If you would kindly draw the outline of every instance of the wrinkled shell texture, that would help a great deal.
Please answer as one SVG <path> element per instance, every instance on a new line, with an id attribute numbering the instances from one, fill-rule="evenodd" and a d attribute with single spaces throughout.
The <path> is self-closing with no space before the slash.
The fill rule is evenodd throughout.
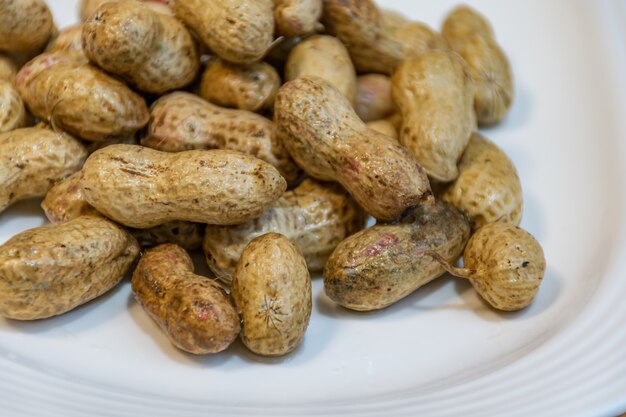
<path id="1" fill-rule="evenodd" d="M 147 229 L 129 229 L 130 233 L 135 237 L 142 246 L 148 247 L 166 243 L 173 243 L 187 250 L 193 250 L 201 248 L 206 225 L 198 223 L 183 221 L 173 221 Z"/>
<path id="2" fill-rule="evenodd" d="M 439 197 L 460 209 L 467 214 L 474 230 L 479 228 L 488 223 L 499 221 L 519 225 L 522 217 L 523 205 L 522 187 L 515 166 L 508 156 L 492 142 L 478 134 L 474 132 L 458 166 L 459 174 L 457 179 L 446 187 Z"/>
<path id="3" fill-rule="evenodd" d="M 532 235 L 517 226 L 501 222 L 486 224 L 474 234 L 468 243 L 463 255 L 464 267 L 477 272 L 469 277 L 471 282 L 477 291 L 489 304 L 498 309 L 508 311 L 514 311 L 525 307 L 531 303 L 540 285 L 545 273 L 546 263 L 542 248 Z"/>
<path id="4" fill-rule="evenodd" d="M 355 111 L 360 118 L 365 122 L 370 122 L 380 120 L 390 116 L 395 110 L 391 95 L 391 81 L 389 77 L 381 74 L 366 74 L 358 77 L 357 82 L 357 90 L 355 104 Z"/>
<path id="5" fill-rule="evenodd" d="M 216 283 L 205 277 L 194 274 L 193 264 L 188 254 L 181 248 L 172 244 L 165 244 L 146 251 L 137 266 L 132 277 L 132 288 L 135 298 L 149 315 L 166 334 L 175 346 L 189 353 L 198 354 L 216 353 L 226 349 L 236 338 L 240 331 L 240 322 L 238 314 L 225 293 Z"/>
<path id="6" fill-rule="evenodd" d="M 50 37 L 54 29 L 52 14 L 43 0 L 4 0 L 0 2 L 0 50 L 19 52 L 25 52 L 36 51 L 44 46 Z"/>
<path id="7" fill-rule="evenodd" d="M 24 128 L 0 134 L 0 212 L 13 203 L 24 199 L 36 197 L 43 197 L 50 188 L 57 182 L 79 170 L 87 156 L 87 151 L 81 143 L 68 135 L 41 128 Z"/>
<path id="8" fill-rule="evenodd" d="M 288 182 L 294 181 L 299 175 L 299 169 L 291 158 L 279 137 L 276 127 L 272 121 L 260 115 L 247 111 L 222 108 L 212 104 L 201 98 L 189 93 L 176 92 L 162 97 L 153 104 L 151 111 L 151 117 L 146 136 L 141 141 L 142 145 L 158 150 L 170 152 L 198 149 L 227 149 L 241 152 L 254 156 L 275 166 Z"/>
<path id="9" fill-rule="evenodd" d="M 88 202 L 106 216 L 126 226 L 137 228 L 148 228 L 175 220 L 181 220 L 211 224 L 240 224 L 257 217 L 283 194 L 287 183 L 274 167 L 263 161 L 239 152 L 224 150 L 198 150 L 175 153 L 166 153 L 135 145 L 111 145 L 92 154 L 85 162 L 81 184 Z"/>
<path id="10" fill-rule="evenodd" d="M 239 0 L 171 0 L 170 5 L 178 18 L 191 28 L 210 49 L 221 58 L 233 63 L 248 63 L 260 60 L 269 49 L 274 37 L 273 0 L 267 0 L 243 1 Z"/>
<path id="11" fill-rule="evenodd" d="M 199 69 L 199 60 L 193 39 L 182 23 L 170 16 L 156 12 L 136 1 L 126 0 L 117 2 L 111 2 L 101 6 L 84 24 L 82 36 L 85 53 L 89 59 L 105 70 L 121 76 L 142 91 L 159 94 L 186 86 L 194 79 Z"/>
<path id="12" fill-rule="evenodd" d="M 99 216 L 82 216 L 72 221 L 59 225 L 30 229 L 15 236 L 0 247 L 0 316 L 22 320 L 31 320 L 49 317 L 66 312 L 99 296 L 114 287 L 122 278 L 131 265 L 140 250 L 137 243 L 130 235 L 117 225 Z"/>
<path id="13" fill-rule="evenodd" d="M 445 272 L 444 268 L 426 253 L 434 251 L 453 263 L 461 254 L 470 234 L 469 224 L 463 214 L 453 207 L 438 201 L 431 205 L 421 205 L 409 211 L 407 215 L 396 224 L 380 224 L 353 235 L 339 244 L 329 259 L 324 271 L 324 286 L 326 294 L 334 301 L 347 308 L 360 311 L 367 311 L 385 308 L 410 294 L 418 288 L 440 276 Z"/>
<path id="14" fill-rule="evenodd" d="M 410 22 L 390 31 L 391 37 L 402 45 L 404 57 L 406 58 L 416 54 L 426 52 L 430 50 L 445 49 L 449 48 L 448 44 L 442 36 L 427 25 L 421 22 Z"/>
<path id="15" fill-rule="evenodd" d="M 241 315 L 243 326 L 241 337 L 242 341 L 251 351 L 260 355 L 273 356 L 283 355 L 293 350 L 302 340 L 310 319 L 312 304 L 311 280 L 304 259 L 296 247 L 284 236 L 274 233 L 268 233 L 252 241 L 245 249 L 235 271 L 232 287 L 232 296 Z"/>
<path id="16" fill-rule="evenodd" d="M 116 0 L 80 0 L 79 7 L 79 13 L 81 22 L 85 22 L 101 5 L 108 2 L 114 1 Z M 143 3 L 148 7 L 155 11 L 165 14 L 173 16 L 173 12 L 170 7 L 166 4 L 167 0 L 143 0 Z"/>
<path id="17" fill-rule="evenodd" d="M 276 23 L 276 27 L 278 34 L 289 37 L 306 35 L 314 32 L 318 26 L 322 14 L 323 4 L 323 0 L 274 0 L 274 14 Z"/>
<path id="18" fill-rule="evenodd" d="M 0 80 L 5 80 L 13 83 L 15 79 L 17 73 L 17 69 L 15 64 L 11 58 L 4 54 L 0 53 Z"/>
<path id="19" fill-rule="evenodd" d="M 459 53 L 468 64 L 474 83 L 474 105 L 478 123 L 482 125 L 492 125 L 502 120 L 507 113 L 512 103 L 514 94 L 512 71 L 507 57 L 496 41 L 491 25 L 483 16 L 469 7 L 461 6 L 448 15 L 443 24 L 442 34 L 455 51 Z"/>
<path id="20" fill-rule="evenodd" d="M 11 131 L 25 126 L 26 120 L 26 111 L 22 100 L 17 90 L 11 82 L 0 79 L 0 133 Z"/>
<path id="21" fill-rule="evenodd" d="M 355 102 L 357 90 L 357 76 L 349 54 L 345 46 L 335 37 L 324 35 L 315 35 L 304 40 L 293 48 L 290 54 L 285 67 L 285 77 L 287 81 L 306 76 L 317 76 L 327 81 L 341 92 L 351 103 Z"/>
<path id="22" fill-rule="evenodd" d="M 284 84 L 278 94 L 275 109 L 275 118 L 283 142 L 298 165 L 311 176 L 320 180 L 339 182 L 368 213 L 380 220 L 393 220 L 408 208 L 432 197 L 429 182 L 424 171 L 409 150 L 399 145 L 394 139 L 366 127 L 353 110 L 345 97 L 337 90 L 322 79 L 305 77 Z"/>
<path id="23" fill-rule="evenodd" d="M 322 270 L 330 254 L 339 243 L 350 235 L 362 229 L 365 223 L 365 217 L 361 209 L 340 186 L 330 183 L 320 183 L 306 178 L 298 187 L 285 193 L 275 204 L 256 219 L 238 226 L 207 226 L 203 247 L 209 266 L 220 279 L 229 282 L 244 249 L 249 242 L 258 237 L 269 232 L 280 233 L 293 242 L 305 258 L 309 271 L 313 272 Z"/>
<path id="24" fill-rule="evenodd" d="M 99 213 L 93 207 L 86 202 L 80 183 L 82 172 L 78 171 L 70 176 L 54 185 L 47 193 L 41 205 L 49 221 L 54 224 L 63 223 L 71 220 L 83 215 Z"/>
<path id="25" fill-rule="evenodd" d="M 371 72 L 389 74 L 404 60 L 404 48 L 397 40 L 393 39 L 386 30 L 381 12 L 372 0 L 324 0 L 324 8 L 322 21 L 328 33 L 337 37 L 344 43 L 349 51 L 358 73 Z"/>
<path id="26" fill-rule="evenodd" d="M 256 111 L 273 109 L 275 96 L 281 84 L 281 80 L 275 68 L 265 62 L 257 62 L 245 65 L 238 65 L 229 63 L 217 58 L 208 63 L 202 77 L 200 89 L 200 96 L 207 100 L 220 106 L 237 108 L 241 110 Z"/>
<path id="27" fill-rule="evenodd" d="M 455 52 L 436 50 L 417 55 L 403 62 L 392 78 L 392 96 L 402 116 L 402 124 L 400 136 L 400 142 L 410 149 L 431 178 L 444 182 L 453 180 L 458 176 L 457 162 L 466 146 L 472 133 L 477 128 L 473 108 L 473 84 L 465 63 Z"/>
<path id="28" fill-rule="evenodd" d="M 121 82 L 114 79 L 92 66 L 76 60 L 76 56 L 68 53 L 56 52 L 41 55 L 22 68 L 18 74 L 16 84 L 21 95 L 28 107 L 35 116 L 50 122 L 55 126 L 86 140 L 100 142 L 111 138 L 128 137 L 147 124 L 149 119 L 149 113 L 144 99 Z"/>

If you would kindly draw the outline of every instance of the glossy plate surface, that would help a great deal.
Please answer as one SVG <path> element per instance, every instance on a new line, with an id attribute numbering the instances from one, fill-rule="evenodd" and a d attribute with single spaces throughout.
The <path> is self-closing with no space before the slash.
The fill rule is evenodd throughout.
<path id="1" fill-rule="evenodd" d="M 626 2 L 573 0 L 493 1 L 468 1 L 492 20 L 499 40 L 509 55 L 516 75 L 516 100 L 510 115 L 502 125 L 484 132 L 506 150 L 518 168 L 524 189 L 525 209 L 523 224 L 543 245 L 548 263 L 546 279 L 533 306 L 520 313 L 501 315 L 486 307 L 467 283 L 445 277 L 426 286 L 398 304 L 378 313 L 355 314 L 336 307 L 324 295 L 320 279 L 314 281 L 314 311 L 304 344 L 291 355 L 274 361 L 249 355 L 239 342 L 223 354 L 196 358 L 174 349 L 132 298 L 128 281 L 100 299 L 58 318 L 24 323 L 0 319 L 0 416 L 119 416 L 136 417 L 230 415 L 313 416 L 321 415 L 374 416 L 580 416 L 615 415 L 626 410 L 626 227 L 624 221 L 626 196 Z M 0 243 L 21 230 L 45 223 L 37 201 L 17 204 L 0 215 Z M 379 1 L 437 27 L 454 1 Z M 75 0 L 49 0 L 60 28 L 76 21 Z"/>

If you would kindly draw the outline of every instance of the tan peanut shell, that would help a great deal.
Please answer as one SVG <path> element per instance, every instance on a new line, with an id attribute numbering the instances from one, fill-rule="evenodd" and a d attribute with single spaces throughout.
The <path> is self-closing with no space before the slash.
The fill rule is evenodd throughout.
<path id="1" fill-rule="evenodd" d="M 80 184 L 82 172 L 79 171 L 58 183 L 49 190 L 41 204 L 47 218 L 54 224 L 63 223 L 83 215 L 92 214 L 100 214 L 86 200 Z M 189 250 L 201 248 L 204 235 L 205 225 L 196 223 L 181 221 L 172 221 L 147 229 L 128 229 L 141 246 L 153 246 L 164 243 L 173 243 Z"/>
<path id="2" fill-rule="evenodd" d="M 266 210 L 259 218 L 237 226 L 207 226 L 203 247 L 209 267 L 223 281 L 230 282 L 235 268 L 246 245 L 254 239 L 269 232 L 280 233 L 293 242 L 304 257 L 309 271 L 314 272 L 322 270 L 330 254 L 339 243 L 347 237 L 363 228 L 365 224 L 365 217 L 361 209 L 339 185 L 330 183 L 321 183 L 306 178 L 298 187 L 285 193 L 274 205 Z"/>
<path id="3" fill-rule="evenodd" d="M 232 64 L 218 58 L 215 58 L 208 63 L 202 77 L 200 88 L 200 96 L 207 100 L 220 106 L 235 108 L 254 112 L 273 109 L 275 96 L 281 84 L 281 80 L 275 68 L 264 62 L 258 62 L 242 65 Z"/>
<path id="4" fill-rule="evenodd" d="M 454 268 L 439 257 L 439 261 L 454 275 L 469 279 L 473 286 L 483 299 L 496 309 L 506 311 L 516 311 L 528 306 L 534 298 L 544 277 L 546 266 L 546 262 L 542 247 L 531 234 L 517 226 L 502 222 L 488 223 L 473 234 L 466 247 L 463 254 L 464 268 Z"/>
<path id="5" fill-rule="evenodd" d="M 156 12 L 134 0 L 123 0 L 104 4 L 84 23 L 82 35 L 84 50 L 89 59 L 105 70 L 119 75 L 142 91 L 158 94 L 181 88 L 192 82 L 199 69 L 199 60 L 193 38 L 181 22 L 170 16 Z"/>
<path id="6" fill-rule="evenodd" d="M 180 349 L 193 354 L 205 354 L 223 351 L 236 339 L 240 331 L 239 317 L 234 307 L 224 292 L 213 280 L 194 274 L 194 267 L 191 259 L 184 249 L 172 244 L 164 244 L 148 250 L 143 255 L 132 276 L 132 289 L 135 298 L 148 314 L 165 333 L 173 344 Z"/>
<path id="7" fill-rule="evenodd" d="M 210 49 L 221 58 L 234 63 L 248 63 L 260 60 L 270 48 L 274 37 L 273 0 L 265 0 L 243 1 L 237 0 L 171 0 L 170 5 L 178 18 L 191 28 Z"/>
<path id="8" fill-rule="evenodd" d="M 347 46 L 357 71 L 363 73 L 373 72 L 391 75 L 396 67 L 405 59 L 417 53 L 432 49 L 445 48 L 447 45 L 439 35 L 423 23 L 415 22 L 406 23 L 401 18 L 391 17 L 379 9 L 373 0 L 324 0 L 324 9 L 322 21 L 328 33 L 339 38 Z M 398 27 L 394 25 L 405 23 Z"/>
<path id="9" fill-rule="evenodd" d="M 523 203 L 522 188 L 516 168 L 508 156 L 495 144 L 479 134 L 474 132 L 458 165 L 459 175 L 455 181 L 447 185 L 438 196 L 443 200 L 457 207 L 468 215 L 473 231 L 488 223 L 499 221 L 519 225 L 522 217 Z"/>
<path id="10" fill-rule="evenodd" d="M 25 126 L 26 122 L 26 112 L 23 101 L 17 90 L 11 82 L 0 78 L 0 133 L 11 131 Z"/>
<path id="11" fill-rule="evenodd" d="M 305 39 L 293 48 L 290 54 L 285 67 L 285 79 L 289 81 L 304 76 L 317 76 L 327 81 L 341 92 L 351 103 L 355 102 L 357 90 L 357 76 L 349 54 L 345 46 L 337 38 L 326 35 L 316 35 Z"/>
<path id="12" fill-rule="evenodd" d="M 65 51 L 72 51 L 83 54 L 82 39 L 83 24 L 77 24 L 65 28 L 60 31 L 57 36 L 51 39 L 46 48 L 46 52 Z"/>
<path id="13" fill-rule="evenodd" d="M 79 15 L 81 22 L 85 22 L 102 4 L 118 0 L 79 0 Z M 174 13 L 168 5 L 168 0 L 142 0 L 145 6 L 153 10 L 170 16 L 174 16 Z"/>
<path id="14" fill-rule="evenodd" d="M 398 140 L 399 136 L 397 126 L 388 118 L 385 119 L 377 120 L 366 123 L 366 125 L 368 128 L 376 131 Z"/>
<path id="15" fill-rule="evenodd" d="M 277 33 L 283 36 L 291 37 L 308 35 L 316 31 L 320 24 L 319 21 L 322 14 L 323 4 L 323 0 L 274 0 L 274 14 L 276 25 Z"/>
<path id="16" fill-rule="evenodd" d="M 46 216 L 51 223 L 56 224 L 67 222 L 81 216 L 90 214 L 95 215 L 99 212 L 91 206 L 85 199 L 83 191 L 80 185 L 80 180 L 82 175 L 82 171 L 78 171 L 57 183 L 51 188 L 47 192 L 41 204 L 41 206 Z"/>
<path id="17" fill-rule="evenodd" d="M 14 82 L 17 73 L 17 69 L 15 63 L 12 58 L 7 55 L 0 52 L 0 80 L 5 80 L 12 83 Z"/>
<path id="18" fill-rule="evenodd" d="M 176 92 L 162 97 L 154 103 L 151 109 L 151 118 L 146 135 L 141 141 L 142 145 L 162 151 L 173 152 L 196 149 L 227 149 L 239 151 L 259 158 L 275 166 L 288 182 L 294 181 L 299 175 L 299 169 L 289 155 L 278 135 L 276 127 L 272 121 L 258 114 L 241 110 L 226 109 L 212 104 L 193 94 L 182 92 Z"/>
<path id="19" fill-rule="evenodd" d="M 357 77 L 357 89 L 354 109 L 358 116 L 366 123 L 383 119 L 391 115 L 395 110 L 391 95 L 391 80 L 388 76 L 381 74 L 365 74 Z"/>
<path id="20" fill-rule="evenodd" d="M 254 353 L 266 356 L 280 356 L 288 353 L 301 343 L 308 325 L 312 308 L 312 293 L 310 276 L 303 257 L 293 243 L 281 234 L 269 233 L 255 239 L 247 245 L 235 270 L 232 286 L 232 297 L 241 315 L 242 323 L 241 340 Z"/>
<path id="21" fill-rule="evenodd" d="M 438 201 L 434 204 L 419 206 L 410 210 L 399 222 L 392 224 L 379 224 L 355 234 L 340 243 L 330 257 L 324 271 L 324 286 L 326 294 L 339 305 L 356 311 L 370 311 L 384 308 L 405 297 L 420 287 L 445 273 L 445 268 L 428 255 L 428 251 L 435 251 L 453 264 L 461 254 L 470 234 L 469 223 L 461 212 L 446 203 Z"/>
<path id="22" fill-rule="evenodd" d="M 149 228 L 174 220 L 183 220 L 201 223 L 229 225 L 242 223 L 257 217 L 280 197 L 286 189 L 286 182 L 274 167 L 261 160 L 239 152 L 224 150 L 198 150 L 175 153 L 166 153 L 135 145 L 120 145 L 106 147 L 92 154 L 84 164 L 81 184 L 87 201 L 101 213 L 126 226 L 137 228 Z"/>
<path id="23" fill-rule="evenodd" d="M 52 15 L 44 0 L 2 0 L 0 3 L 0 50 L 14 52 L 37 52 L 43 48 L 55 30 Z"/>
<path id="24" fill-rule="evenodd" d="M 0 247 L 0 316 L 21 320 L 31 320 L 45 318 L 64 313 L 101 295 L 115 286 L 122 278 L 131 265 L 140 250 L 133 237 L 117 225 L 99 216 L 81 216 L 69 222 L 54 226 L 40 227 L 22 232 L 12 238 Z"/>
<path id="25" fill-rule="evenodd" d="M 457 162 L 462 154 L 476 125 L 473 109 L 473 87 L 471 77 L 464 62 L 456 53 L 444 50 L 433 50 L 412 57 L 403 62 L 394 74 L 392 80 L 392 91 L 393 99 L 402 117 L 402 125 L 400 131 L 400 142 L 411 150 L 431 178 L 442 182 L 453 181 L 458 175 Z"/>
<path id="26" fill-rule="evenodd" d="M 298 165 L 311 176 L 320 180 L 339 182 L 368 213 L 380 220 L 393 220 L 408 208 L 432 198 L 429 182 L 424 171 L 412 154 L 392 138 L 368 128 L 358 117 L 343 94 L 322 79 L 313 77 L 304 77 L 284 84 L 278 92 L 275 109 L 275 119 L 284 144 Z"/>
<path id="27" fill-rule="evenodd" d="M 16 85 L 27 106 L 34 115 L 67 132 L 89 141 L 101 142 L 109 139 L 130 136 L 146 125 L 149 119 L 149 113 L 144 99 L 121 82 L 112 78 L 96 68 L 81 61 L 81 55 L 69 52 L 55 52 L 40 55 L 21 69 L 16 78 Z"/>
<path id="28" fill-rule="evenodd" d="M 87 156 L 87 151 L 80 142 L 68 135 L 41 128 L 23 128 L 0 134 L 0 213 L 13 203 L 25 199 L 44 196 L 54 183 L 72 174 L 80 169 Z"/>
<path id="29" fill-rule="evenodd" d="M 466 6 L 460 6 L 450 13 L 444 22 L 442 33 L 453 49 L 461 55 L 467 63 L 474 82 L 474 106 L 478 123 L 482 125 L 493 125 L 502 120 L 508 112 L 512 104 L 514 93 L 512 70 L 508 58 L 497 42 L 490 24 L 481 14 Z"/>

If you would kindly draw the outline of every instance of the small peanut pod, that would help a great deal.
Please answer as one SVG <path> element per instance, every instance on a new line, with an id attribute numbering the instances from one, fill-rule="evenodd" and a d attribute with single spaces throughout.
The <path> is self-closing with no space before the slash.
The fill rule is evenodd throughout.
<path id="1" fill-rule="evenodd" d="M 36 52 L 43 48 L 55 30 L 52 15 L 46 3 L 42 0 L 2 0 L 0 3 L 0 50 L 12 52 Z"/>
<path id="2" fill-rule="evenodd" d="M 0 78 L 0 133 L 11 131 L 25 126 L 26 122 L 26 111 L 22 100 L 17 90 L 11 82 L 4 80 Z"/>
<path id="3" fill-rule="evenodd" d="M 328 260 L 324 273 L 324 286 L 326 294 L 334 301 L 344 307 L 359 311 L 370 311 L 384 308 L 405 297 L 420 287 L 445 273 L 444 267 L 428 255 L 428 251 L 435 251 L 450 262 L 454 263 L 461 254 L 470 234 L 469 224 L 461 212 L 446 203 L 438 201 L 434 204 L 419 206 L 409 211 L 398 223 L 377 225 L 353 235 L 339 244 Z"/>
<path id="4" fill-rule="evenodd" d="M 83 172 L 79 171 L 58 183 L 48 191 L 41 205 L 48 219 L 54 224 L 66 222 L 83 215 L 92 214 L 99 214 L 97 210 L 87 203 L 79 181 Z M 147 229 L 129 229 L 130 233 L 135 237 L 141 246 L 152 246 L 164 243 L 173 243 L 189 250 L 201 248 L 205 228 L 203 224 L 181 221 L 173 221 Z"/>
<path id="5" fill-rule="evenodd" d="M 5 80 L 12 83 L 14 82 L 17 72 L 17 68 L 14 61 L 6 54 L 0 53 L 0 80 Z"/>
<path id="6" fill-rule="evenodd" d="M 516 168 L 508 156 L 492 142 L 475 132 L 471 138 L 458 166 L 459 170 L 459 175 L 455 181 L 446 186 L 439 195 L 441 199 L 457 207 L 468 215 L 473 231 L 488 223 L 499 221 L 519 225 L 522 217 L 523 204 L 522 189 Z"/>
<path id="7" fill-rule="evenodd" d="M 57 36 L 50 40 L 46 48 L 46 52 L 65 51 L 74 51 L 83 54 L 82 39 L 83 24 L 77 24 L 65 28 L 60 31 Z"/>
<path id="8" fill-rule="evenodd" d="M 324 35 L 315 35 L 304 40 L 294 47 L 290 54 L 285 67 L 285 79 L 289 81 L 304 76 L 316 76 L 325 80 L 339 90 L 351 103 L 355 102 L 357 90 L 357 76 L 349 54 L 345 46 L 335 37 Z"/>
<path id="9" fill-rule="evenodd" d="M 89 141 L 101 142 L 109 139 L 130 136 L 148 123 L 149 113 L 144 99 L 121 82 L 110 77 L 96 68 L 81 61 L 80 55 L 69 52 L 55 52 L 40 55 L 21 69 L 16 78 L 16 85 L 21 95 L 31 112 L 36 116 L 63 130 Z"/>
<path id="10" fill-rule="evenodd" d="M 240 312 L 243 325 L 241 336 L 243 343 L 254 353 L 267 356 L 278 356 L 287 354 L 301 343 L 308 325 L 312 308 L 312 295 L 311 280 L 303 257 L 295 246 L 285 237 L 276 233 L 269 233 L 255 239 L 247 245 L 235 270 L 232 286 L 232 295 L 236 306 Z"/>
<path id="11" fill-rule="evenodd" d="M 0 316 L 21 320 L 31 320 L 45 318 L 64 313 L 97 297 L 108 291 L 118 283 L 132 264 L 139 251 L 139 247 L 133 237 L 117 225 L 99 216 L 82 216 L 69 222 L 54 226 L 40 227 L 22 232 L 12 238 L 0 247 Z"/>
<path id="12" fill-rule="evenodd" d="M 199 60 L 193 39 L 182 23 L 170 16 L 153 11 L 139 2 L 132 0 L 124 0 L 104 4 L 84 23 L 82 35 L 84 50 L 88 58 L 106 71 L 119 75 L 142 91 L 158 94 L 183 87 L 192 82 L 199 69 Z"/>
<path id="13" fill-rule="evenodd" d="M 481 15 L 467 6 L 461 6 L 454 10 L 445 20 L 442 31 L 443 35 L 455 51 L 459 53 L 468 64 L 474 83 L 474 106 L 478 123 L 482 125 L 493 125 L 502 120 L 508 112 L 512 104 L 514 93 L 512 70 L 508 58 L 496 40 L 489 22 Z"/>
<path id="14" fill-rule="evenodd" d="M 393 220 L 408 208 L 432 198 L 429 181 L 424 171 L 411 153 L 392 138 L 368 128 L 358 117 L 343 94 L 322 79 L 313 77 L 304 77 L 284 84 L 276 98 L 275 117 L 283 142 L 298 165 L 311 176 L 323 181 L 338 181 L 368 213 L 380 220 Z"/>
<path id="15" fill-rule="evenodd" d="M 339 185 L 328 183 L 320 183 L 306 178 L 298 187 L 285 193 L 276 203 L 262 214 L 259 218 L 237 226 L 208 226 L 203 245 L 205 255 L 210 268 L 223 281 L 230 282 L 235 268 L 246 245 L 254 239 L 269 232 L 280 233 L 292 241 L 303 255 L 309 271 L 313 272 L 322 270 L 330 254 L 339 243 L 350 235 L 362 229 L 365 224 L 365 217 L 360 208 Z"/>
<path id="16" fill-rule="evenodd" d="M 458 175 L 457 162 L 461 156 L 473 131 L 477 128 L 472 105 L 473 101 L 473 88 L 471 78 L 464 62 L 456 53 L 443 50 L 435 50 L 416 55 L 404 61 L 394 74 L 392 80 L 392 91 L 393 99 L 402 116 L 402 125 L 400 131 L 400 142 L 411 150 L 431 178 L 442 182 L 453 181 Z"/>
<path id="17" fill-rule="evenodd" d="M 87 151 L 81 143 L 68 135 L 41 128 L 24 128 L 0 134 L 0 213 L 13 203 L 25 199 L 44 196 L 54 183 L 72 174 L 80 169 L 87 156 Z"/>
<path id="18" fill-rule="evenodd" d="M 395 110 L 391 94 L 391 81 L 389 77 L 381 74 L 367 74 L 357 77 L 357 90 L 355 104 L 355 110 L 358 116 L 365 122 L 370 122 L 384 119 L 392 114 Z"/>
<path id="19" fill-rule="evenodd" d="M 80 180 L 82 175 L 82 171 L 78 171 L 54 185 L 46 194 L 41 206 L 46 216 L 51 223 L 56 224 L 63 223 L 84 215 L 94 215 L 99 213 L 85 200 L 83 191 L 80 185 Z"/>
<path id="20" fill-rule="evenodd" d="M 200 38 L 212 51 L 225 60 L 236 63 L 248 63 L 260 60 L 271 47 L 274 36 L 273 0 L 265 0 L 243 1 L 239 0 L 171 0 L 170 5 L 178 18 L 197 33 Z"/>
<path id="21" fill-rule="evenodd" d="M 217 58 L 208 63 L 202 77 L 200 88 L 200 95 L 205 99 L 220 106 L 229 107 L 256 112 L 256 111 L 269 110 L 273 109 L 275 96 L 281 84 L 281 79 L 274 67 L 264 62 L 259 62 L 243 65 L 232 64 Z"/>
<path id="22" fill-rule="evenodd" d="M 182 220 L 202 223 L 228 225 L 243 223 L 257 217 L 280 197 L 286 189 L 286 182 L 274 167 L 261 160 L 239 152 L 224 150 L 198 150 L 175 153 L 162 152 L 136 145 L 111 145 L 92 154 L 84 164 L 81 184 L 87 201 L 101 213 L 126 226 L 137 228 L 149 228 L 174 220 Z"/>
<path id="23" fill-rule="evenodd" d="M 172 244 L 164 244 L 148 250 L 143 255 L 132 276 L 132 288 L 135 299 L 168 337 L 177 348 L 193 354 L 202 354 L 215 353 L 225 350 L 237 337 L 240 331 L 240 321 L 237 312 L 225 293 L 213 280 L 194 274 L 194 267 L 191 259 L 184 249 Z"/>
<path id="24" fill-rule="evenodd" d="M 289 183 L 298 178 L 300 172 L 279 138 L 275 124 L 265 117 L 248 111 L 227 109 L 216 106 L 193 94 L 182 92 L 176 92 L 162 97 L 153 104 L 151 111 L 151 119 L 146 135 L 141 141 L 142 145 L 162 151 L 173 152 L 196 149 L 226 149 L 239 151 L 259 158 L 275 166 Z"/>
<path id="25" fill-rule="evenodd" d="M 457 268 L 437 254 L 432 254 L 451 274 L 463 278 L 468 278 L 481 297 L 496 309 L 506 311 L 516 311 L 528 306 L 534 298 L 544 277 L 546 266 L 546 262 L 543 251 L 540 245 L 531 234 L 517 226 L 508 223 L 497 222 L 487 224 L 479 229 L 473 234 L 466 247 L 463 254 L 464 268 Z"/>
<path id="26" fill-rule="evenodd" d="M 322 14 L 323 4 L 322 0 L 274 0 L 274 15 L 278 34 L 290 37 L 307 35 L 316 31 L 320 24 L 319 21 Z"/>

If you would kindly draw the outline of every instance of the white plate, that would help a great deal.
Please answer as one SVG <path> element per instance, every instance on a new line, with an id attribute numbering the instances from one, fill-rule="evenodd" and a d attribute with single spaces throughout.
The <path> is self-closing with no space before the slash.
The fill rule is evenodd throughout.
<path id="1" fill-rule="evenodd" d="M 524 185 L 525 213 L 523 224 L 544 246 L 548 264 L 546 279 L 533 306 L 517 314 L 499 314 L 484 306 L 468 284 L 443 277 L 392 307 L 378 313 L 356 314 L 335 307 L 324 295 L 319 279 L 314 283 L 314 314 L 303 346 L 282 360 L 256 358 L 238 344 L 225 353 L 197 358 L 175 350 L 133 300 L 128 282 L 96 301 L 60 317 L 29 323 L 0 320 L 0 416 L 119 416 L 292 415 L 565 416 L 615 415 L 626 410 L 626 230 L 623 213 L 626 206 L 626 117 L 626 54 L 626 6 L 624 1 L 470 1 L 493 21 L 499 39 L 511 58 L 516 77 L 517 96 L 511 114 L 502 126 L 485 131 L 515 160 Z M 0 242 L 24 229 L 44 223 L 36 203 L 22 203 L 0 215 Z M 437 26 L 453 1 L 380 1 Z M 75 20 L 74 1 L 50 0 L 61 27 Z"/>

